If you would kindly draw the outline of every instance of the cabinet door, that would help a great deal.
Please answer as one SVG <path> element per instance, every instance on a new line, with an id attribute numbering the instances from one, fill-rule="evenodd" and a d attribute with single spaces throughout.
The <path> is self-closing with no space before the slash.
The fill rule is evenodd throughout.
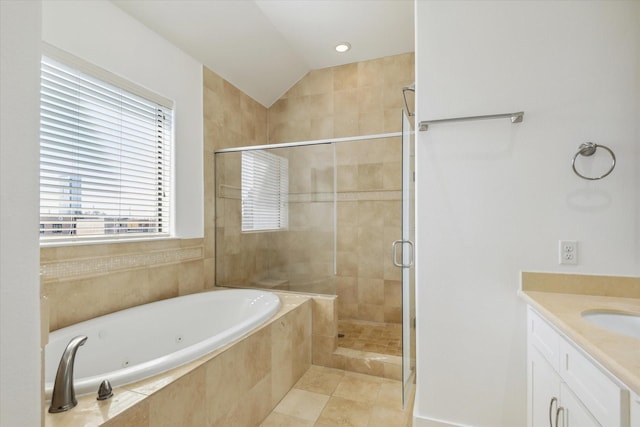
<path id="1" fill-rule="evenodd" d="M 640 395 L 631 394 L 630 399 L 630 427 L 640 427 Z"/>
<path id="2" fill-rule="evenodd" d="M 555 416 L 557 408 L 559 404 L 560 392 L 560 379 L 558 375 L 552 368 L 544 357 L 534 348 L 530 345 L 529 350 L 529 408 L 530 412 L 529 417 L 529 427 L 555 427 Z"/>
<path id="3" fill-rule="evenodd" d="M 558 418 L 558 427 L 602 427 L 576 397 L 566 384 L 561 383 L 560 415 Z"/>
<path id="4" fill-rule="evenodd" d="M 629 399 L 627 389 L 622 389 L 589 358 L 566 340 L 560 340 L 561 363 L 559 373 L 562 379 L 576 396 L 600 424 L 609 427 L 617 427 L 626 426 L 628 414 L 627 403 Z"/>

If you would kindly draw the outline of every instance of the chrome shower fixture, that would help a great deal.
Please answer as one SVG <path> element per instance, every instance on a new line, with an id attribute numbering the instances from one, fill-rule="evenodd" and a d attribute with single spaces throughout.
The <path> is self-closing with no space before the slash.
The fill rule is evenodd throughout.
<path id="1" fill-rule="evenodd" d="M 409 117 L 415 116 L 415 112 L 410 111 L 407 100 L 406 94 L 407 90 L 415 93 L 415 83 L 413 83 L 409 85 L 402 88 L 402 91 L 405 105 L 405 109 Z"/>

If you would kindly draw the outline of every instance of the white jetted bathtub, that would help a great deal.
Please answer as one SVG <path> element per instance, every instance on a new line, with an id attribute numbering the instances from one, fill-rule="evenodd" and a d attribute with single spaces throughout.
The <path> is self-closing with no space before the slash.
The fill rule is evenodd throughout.
<path id="1" fill-rule="evenodd" d="M 135 307 L 86 321 L 52 332 L 45 350 L 45 395 L 50 398 L 57 369 L 62 353 L 71 339 L 81 334 L 89 338 L 77 351 L 74 372 L 75 394 L 95 393 L 103 380 L 108 379 L 114 388 L 149 377 L 194 360 L 240 337 L 269 320 L 279 310 L 280 301 L 276 294 L 258 290 L 239 289 L 206 292 L 173 298 Z"/>

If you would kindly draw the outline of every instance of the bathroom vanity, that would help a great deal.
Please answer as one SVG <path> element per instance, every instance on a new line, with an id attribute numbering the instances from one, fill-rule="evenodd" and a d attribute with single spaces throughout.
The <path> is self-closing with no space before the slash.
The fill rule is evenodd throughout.
<path id="1" fill-rule="evenodd" d="M 600 278 L 600 287 L 596 276 L 563 275 L 540 273 L 523 273 L 522 296 L 527 302 L 528 427 L 640 427 L 640 337 L 634 336 L 640 314 L 640 278 Z M 600 316 L 592 313 L 606 313 L 607 323 L 600 322 Z M 550 285 L 553 280 L 560 286 Z"/>

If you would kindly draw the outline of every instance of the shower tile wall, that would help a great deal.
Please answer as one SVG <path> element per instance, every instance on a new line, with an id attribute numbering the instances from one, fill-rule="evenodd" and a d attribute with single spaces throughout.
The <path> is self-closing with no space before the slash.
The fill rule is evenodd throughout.
<path id="1" fill-rule="evenodd" d="M 336 282 L 340 317 L 372 321 L 401 322 L 401 302 L 400 271 L 391 264 L 391 242 L 400 238 L 401 216 L 401 162 L 399 142 L 386 139 L 338 144 L 336 155 L 338 164 L 337 211 L 337 277 Z M 401 131 L 402 88 L 414 82 L 414 54 L 409 53 L 389 57 L 312 71 L 303 78 L 268 110 L 269 143 L 290 142 L 394 132 Z M 290 253 L 295 253 L 296 247 L 289 247 Z"/>
<path id="2" fill-rule="evenodd" d="M 337 145 L 338 174 L 337 231 L 337 286 L 339 317 L 343 319 L 356 319 L 380 322 L 401 323 L 401 271 L 392 264 L 391 243 L 401 237 L 401 142 L 396 138 L 353 142 Z"/>
<path id="3" fill-rule="evenodd" d="M 333 275 L 333 254 L 334 250 L 333 235 L 333 148 L 327 145 L 322 145 L 283 150 L 277 153 L 289 157 L 289 227 L 286 232 L 272 233 L 271 250 L 269 251 L 270 277 L 288 280 L 290 289 L 298 291 L 331 294 L 335 294 L 335 285 Z"/>
<path id="4" fill-rule="evenodd" d="M 400 109 L 403 107 L 402 88 L 414 82 L 414 53 L 409 53 L 311 71 L 269 108 L 269 144 L 392 132 L 401 131 Z"/>
<path id="5" fill-rule="evenodd" d="M 204 205 L 205 231 L 204 245 L 205 287 L 210 288 L 215 286 L 215 242 L 216 236 L 214 219 L 216 215 L 216 188 L 210 183 L 222 181 L 215 179 L 214 152 L 218 149 L 267 144 L 267 109 L 222 78 L 207 68 L 203 66 L 204 163 L 205 201 Z M 224 237 L 229 240 L 225 246 L 230 252 L 226 254 L 218 254 L 225 257 L 224 264 L 230 273 L 251 272 L 255 267 L 251 262 L 257 258 L 260 245 L 250 240 L 260 238 L 260 234 L 250 234 L 241 243 L 239 234 L 229 235 Z M 230 202 L 224 206 L 225 216 L 217 218 L 218 226 L 222 225 L 222 220 L 230 222 L 236 221 L 239 229 L 240 213 L 240 205 L 229 198 Z M 239 169 L 239 165 L 230 164 L 229 168 Z M 225 170 L 217 172 L 225 175 Z"/>
<path id="6" fill-rule="evenodd" d="M 335 293 L 333 271 L 333 147 L 326 145 L 274 150 L 273 154 L 287 158 L 289 166 L 289 223 L 286 230 L 257 233 L 241 233 L 240 171 L 241 153 L 237 152 L 217 154 L 216 159 L 216 183 L 217 189 L 216 236 L 219 250 L 216 277 L 217 284 L 221 286 L 256 286 L 276 289 L 331 294 Z"/>

